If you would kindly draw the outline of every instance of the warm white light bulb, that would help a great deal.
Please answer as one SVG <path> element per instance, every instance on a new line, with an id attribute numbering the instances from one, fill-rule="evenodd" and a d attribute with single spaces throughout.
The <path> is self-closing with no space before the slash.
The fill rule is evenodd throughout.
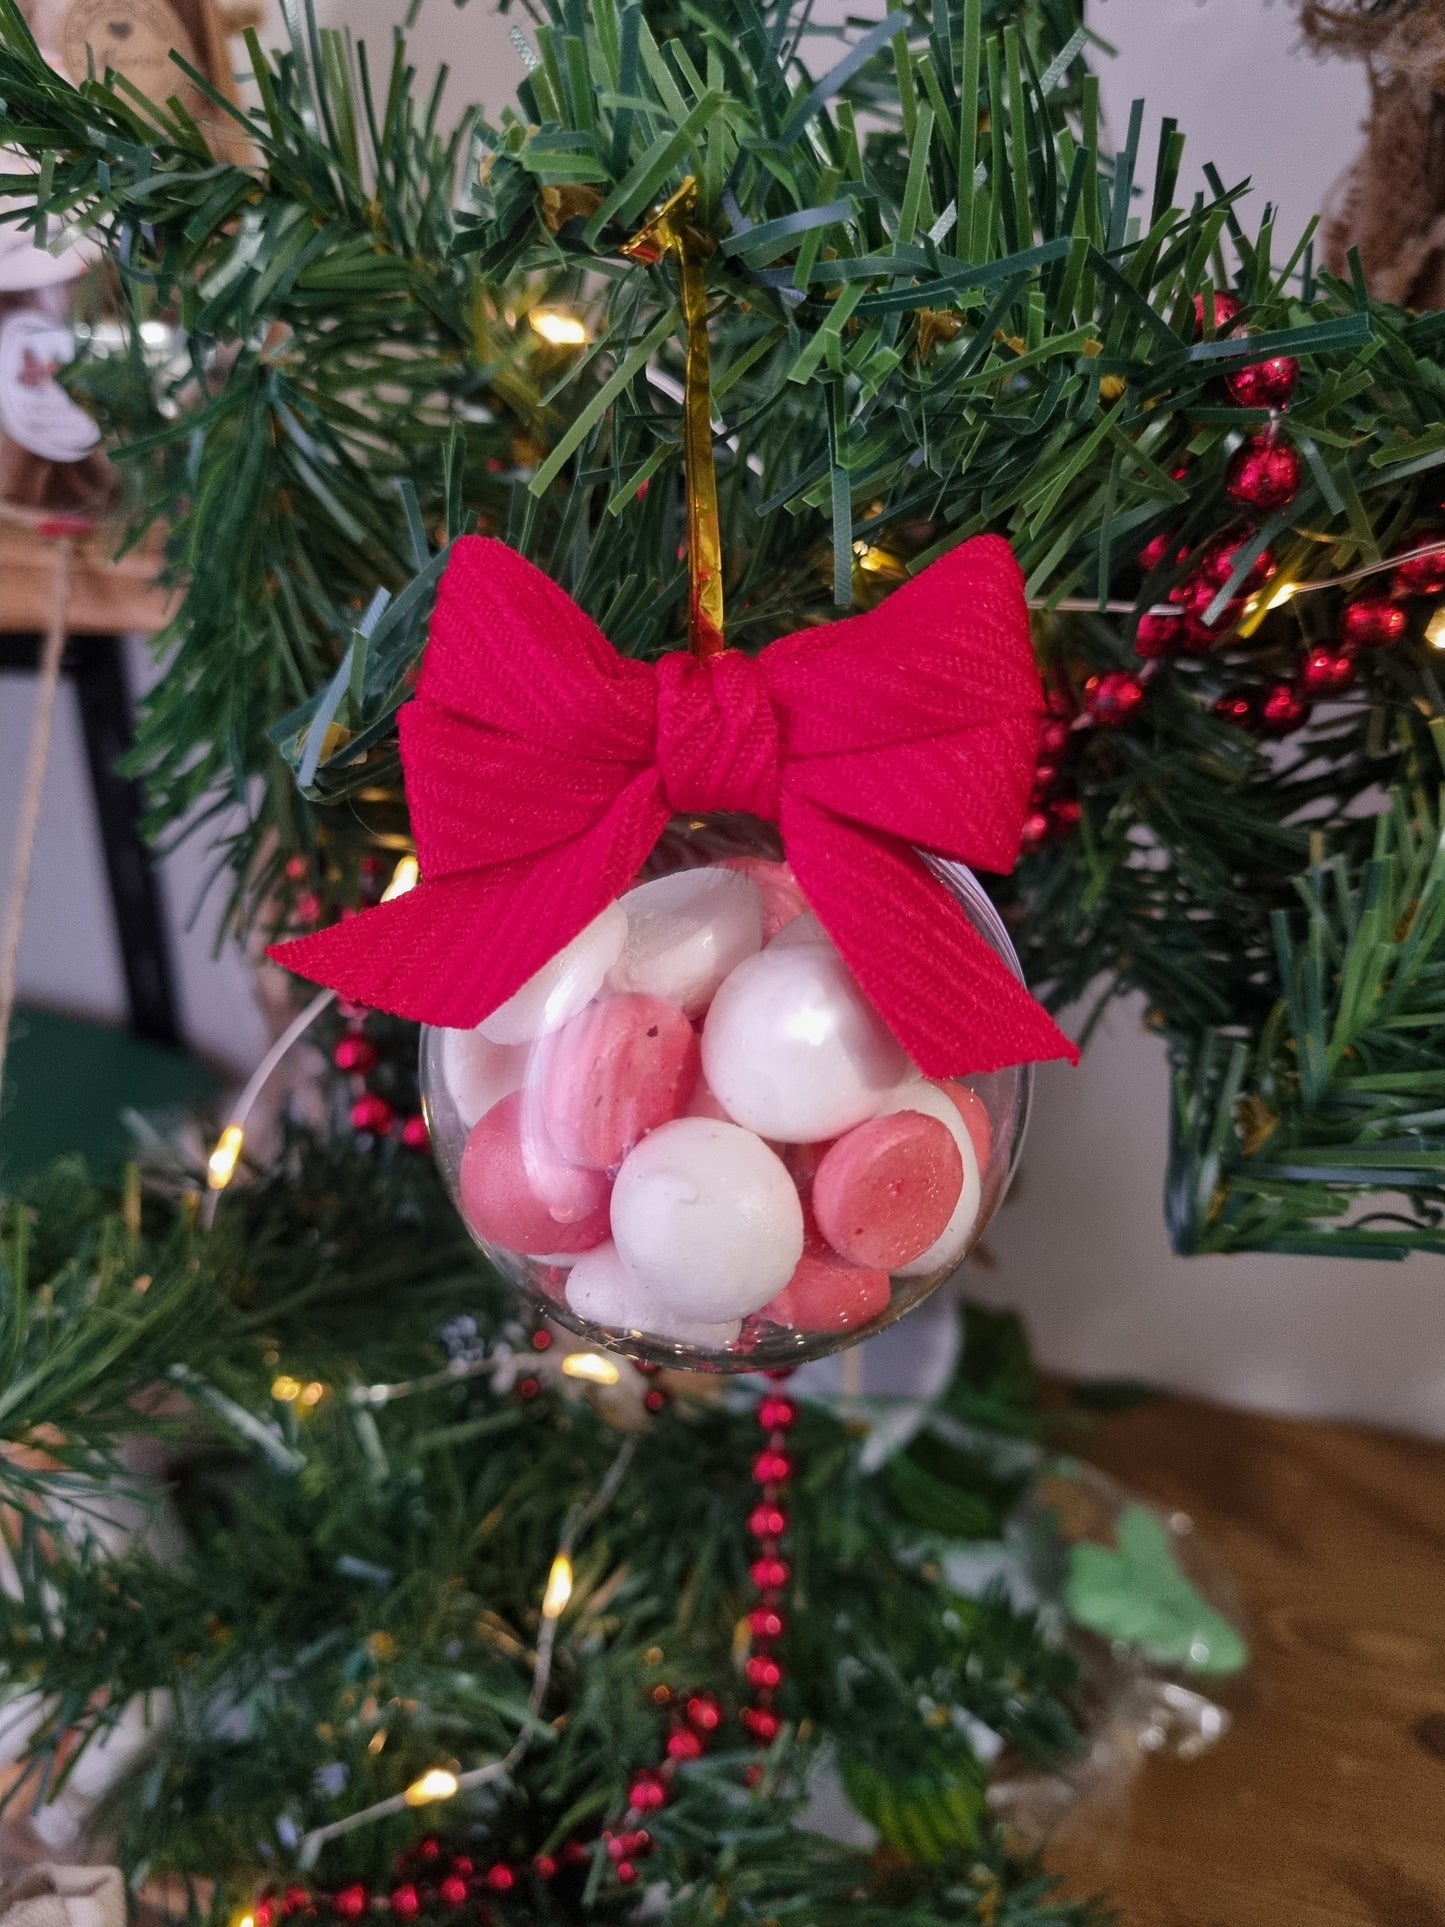
<path id="1" fill-rule="evenodd" d="M 455 1796 L 460 1788 L 456 1775 L 444 1768 L 433 1768 L 426 1771 L 421 1777 L 406 1788 L 404 1795 L 406 1803 L 411 1806 L 419 1806 L 449 1799 Z"/>
<path id="2" fill-rule="evenodd" d="M 407 855 L 400 860 L 382 897 L 382 902 L 389 902 L 413 889 L 419 881 L 419 866 L 415 856 Z"/>
<path id="3" fill-rule="evenodd" d="M 552 346 L 584 346 L 588 339 L 587 329 L 580 319 L 560 311 L 547 309 L 533 309 L 528 316 L 529 325 Z"/>
<path id="4" fill-rule="evenodd" d="M 208 1187 L 216 1192 L 224 1189 L 233 1178 L 244 1143 L 244 1130 L 239 1124 L 228 1124 L 222 1132 L 208 1160 Z"/>
<path id="5" fill-rule="evenodd" d="M 609 1386 L 617 1384 L 621 1375 L 619 1369 L 614 1361 L 600 1354 L 588 1352 L 568 1354 L 562 1361 L 562 1370 L 565 1375 L 601 1385 Z"/>
<path id="6" fill-rule="evenodd" d="M 573 1571 L 570 1559 L 564 1554 L 559 1553 L 553 1561 L 549 1574 L 542 1603 L 542 1612 L 545 1619 L 554 1620 L 560 1617 L 570 1599 L 573 1588 Z"/>

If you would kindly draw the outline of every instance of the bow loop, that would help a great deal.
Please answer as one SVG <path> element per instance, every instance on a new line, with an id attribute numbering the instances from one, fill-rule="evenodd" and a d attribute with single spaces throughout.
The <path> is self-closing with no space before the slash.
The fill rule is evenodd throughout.
<path id="1" fill-rule="evenodd" d="M 689 815 L 718 811 L 744 813 L 774 822 L 778 816 L 780 783 L 779 731 L 760 662 L 732 650 L 701 661 L 680 652 L 665 656 L 657 665 L 657 761 L 665 799 L 675 813 Z"/>

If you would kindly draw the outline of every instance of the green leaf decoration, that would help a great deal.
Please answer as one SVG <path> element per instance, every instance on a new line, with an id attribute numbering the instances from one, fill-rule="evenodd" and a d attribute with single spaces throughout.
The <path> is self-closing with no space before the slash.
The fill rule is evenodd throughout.
<path id="1" fill-rule="evenodd" d="M 1149 1507 L 1131 1504 L 1119 1516 L 1114 1549 L 1082 1541 L 1071 1549 L 1065 1594 L 1068 1609 L 1078 1623 L 1103 1637 L 1138 1646 L 1158 1662 L 1201 1674 L 1224 1676 L 1240 1671 L 1248 1660 L 1248 1647 L 1237 1629 L 1208 1603 L 1176 1563 L 1167 1527 Z"/>

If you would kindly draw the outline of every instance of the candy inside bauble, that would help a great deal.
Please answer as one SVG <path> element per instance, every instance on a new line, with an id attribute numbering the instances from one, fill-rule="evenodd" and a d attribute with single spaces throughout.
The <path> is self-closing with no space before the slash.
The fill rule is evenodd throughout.
<path id="1" fill-rule="evenodd" d="M 629 891 L 619 902 L 627 917 L 627 933 L 621 953 L 608 974 L 608 983 L 617 990 L 645 993 L 667 1001 L 690 1016 L 701 1015 L 732 968 L 763 945 L 764 899 L 751 878 L 727 867 L 710 866 L 653 879 Z"/>
<path id="2" fill-rule="evenodd" d="M 709 1085 L 730 1116 L 760 1136 L 784 1142 L 808 1142 L 835 1137 L 876 1113 L 911 1068 L 906 1055 L 868 1002 L 836 950 L 824 943 L 781 945 L 778 940 L 743 962 L 724 983 L 705 1018 L 701 1057 Z"/>
<path id="3" fill-rule="evenodd" d="M 769 838 L 736 818 L 675 825 L 646 875 L 475 1029 L 425 1033 L 423 1060 L 427 1117 L 437 1158 L 472 1234 L 539 1312 L 575 1329 L 592 1344 L 671 1364 L 754 1371 L 794 1363 L 867 1335 L 923 1299 L 967 1254 L 1006 1187 L 1026 1102 L 1027 1069 L 956 1080 L 925 1079 L 881 1020 Z M 967 874 L 944 864 L 939 872 L 989 944 L 1011 956 L 996 914 Z"/>
<path id="4" fill-rule="evenodd" d="M 627 935 L 627 918 L 619 903 L 613 903 L 537 971 L 522 987 L 480 1023 L 479 1029 L 486 1038 L 502 1044 L 524 1044 L 561 1027 L 592 1000 L 621 952 Z"/>
<path id="5" fill-rule="evenodd" d="M 624 1269 L 652 1301 L 669 1304 L 691 1318 L 715 1324 L 756 1311 L 785 1286 L 803 1250 L 804 1230 L 802 1205 L 782 1160 L 756 1135 L 738 1125 L 705 1118 L 679 1118 L 658 1128 L 642 1141 L 621 1166 L 612 1195 L 611 1228 Z"/>

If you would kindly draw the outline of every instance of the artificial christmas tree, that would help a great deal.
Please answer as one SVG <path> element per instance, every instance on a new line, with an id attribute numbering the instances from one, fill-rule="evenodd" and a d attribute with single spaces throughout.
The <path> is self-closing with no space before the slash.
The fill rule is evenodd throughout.
<path id="1" fill-rule="evenodd" d="M 361 51 L 296 14 L 290 51 L 256 59 L 255 166 L 215 160 L 184 110 L 56 78 L 0 0 L 0 86 L 10 139 L 43 169 L 0 187 L 104 236 L 132 324 L 173 314 L 189 348 L 184 368 L 80 364 L 66 379 L 102 414 L 167 541 L 183 604 L 138 752 L 162 825 L 203 803 L 242 802 L 246 826 L 227 846 L 238 921 L 341 950 L 412 838 L 397 751 L 437 593 L 487 534 L 531 559 L 611 641 L 620 678 L 725 614 L 730 655 L 866 610 L 977 535 L 1008 536 L 1023 573 L 1045 693 L 1011 833 L 1027 854 L 996 894 L 1031 981 L 1057 1006 L 1091 988 L 1145 990 L 1178 1067 L 1169 1217 L 1180 1248 L 1376 1251 L 1441 1244 L 1438 778 L 1439 320 L 1385 307 L 1242 227 L 1237 189 L 1175 210 L 1180 137 L 1167 122 L 1148 200 L 1136 195 L 1140 115 L 1109 157 L 1073 0 L 910 7 L 820 43 L 801 8 L 549 5 L 527 40 L 520 113 L 441 134 L 398 49 L 384 89 Z M 1081 1702 L 1070 1652 L 1000 1591 L 951 1587 L 948 1554 L 1015 1521 L 1036 1467 L 1016 1360 L 978 1341 L 916 1436 L 879 1467 L 838 1418 L 774 1389 L 685 1398 L 649 1382 L 635 1446 L 607 1423 L 629 1368 L 521 1323 L 469 1258 L 424 1159 L 410 1090 L 364 1089 L 330 1143 L 298 1137 L 250 1189 L 228 1189 L 244 1144 L 238 1121 L 211 1161 L 213 1228 L 197 1229 L 195 1192 L 109 1204 L 68 1177 L 10 1213 L 14 1310 L 9 1434 L 93 1475 L 111 1439 L 141 1428 L 170 1438 L 191 1541 L 178 1567 L 46 1538 L 55 1472 L 16 1465 L 18 1597 L 0 1657 L 45 1713 L 29 1752 L 37 1775 L 149 1693 L 174 1695 L 121 1812 L 125 1864 L 214 1879 L 217 1910 L 268 1888 L 265 1916 L 489 1909 L 499 1919 L 631 1910 L 639 1884 L 672 1920 L 885 1911 L 1028 1926 L 1062 1915 L 985 1819 L 984 1753 L 1068 1751 Z M 798 1833 L 774 1803 L 822 1750 L 883 1845 L 867 1856 Z M 352 1006 L 336 1069 L 375 1079 L 377 1023 Z M 1145 1571 L 1168 1541 L 1123 1527 L 1113 1573 Z M 822 921 L 847 917 L 848 865 L 833 857 Z M 645 240 L 683 204 L 684 253 Z M 865 975 L 887 915 L 847 953 Z M 716 465 L 716 547 L 698 448 Z"/>

